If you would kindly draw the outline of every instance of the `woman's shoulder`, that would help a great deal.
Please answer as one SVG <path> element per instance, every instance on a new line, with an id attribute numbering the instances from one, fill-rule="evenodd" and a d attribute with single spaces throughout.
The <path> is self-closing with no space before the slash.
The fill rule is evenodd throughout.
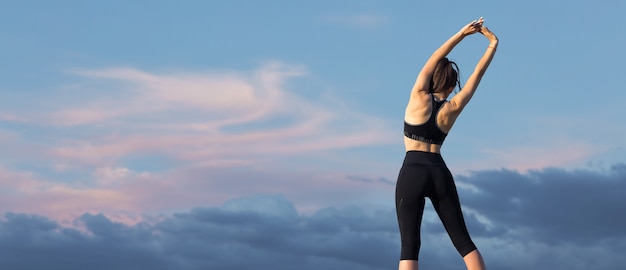
<path id="1" fill-rule="evenodd" d="M 410 97 L 410 101 L 414 101 L 423 102 L 430 101 L 432 98 L 432 93 L 430 93 L 427 91 L 413 91 Z"/>
<path id="2" fill-rule="evenodd" d="M 416 92 L 411 95 L 409 101 L 409 105 L 418 106 L 422 106 L 432 101 L 432 94 L 429 93 L 424 91 L 418 91 L 420 92 Z"/>
<path id="3" fill-rule="evenodd" d="M 423 94 L 418 94 L 412 95 L 407 105 L 405 113 L 405 119 L 412 123 L 419 122 L 423 122 L 423 118 L 430 113 L 431 103 L 432 98 L 428 92 Z"/>

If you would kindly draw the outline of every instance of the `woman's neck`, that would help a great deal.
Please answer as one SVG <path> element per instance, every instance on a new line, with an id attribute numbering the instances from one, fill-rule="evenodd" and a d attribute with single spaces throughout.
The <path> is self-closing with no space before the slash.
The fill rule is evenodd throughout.
<path id="1" fill-rule="evenodd" d="M 433 95 L 436 101 L 441 101 L 446 99 L 447 97 L 448 96 L 440 93 L 434 93 L 431 95 Z"/>

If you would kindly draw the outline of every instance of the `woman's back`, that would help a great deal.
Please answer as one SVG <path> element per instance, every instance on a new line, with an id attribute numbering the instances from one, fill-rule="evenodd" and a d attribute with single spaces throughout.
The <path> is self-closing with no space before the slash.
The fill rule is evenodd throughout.
<path id="1" fill-rule="evenodd" d="M 414 150 L 437 153 L 439 153 L 444 139 L 451 129 L 453 124 L 457 117 L 450 109 L 448 101 L 434 94 L 426 94 L 426 95 L 419 93 L 420 97 L 412 97 L 406 109 L 404 121 L 405 123 L 405 146 L 407 151 Z"/>

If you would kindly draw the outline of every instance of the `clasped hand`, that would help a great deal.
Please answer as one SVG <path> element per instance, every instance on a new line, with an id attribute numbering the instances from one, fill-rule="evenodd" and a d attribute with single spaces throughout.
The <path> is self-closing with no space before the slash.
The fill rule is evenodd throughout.
<path id="1" fill-rule="evenodd" d="M 463 36 L 467 36 L 479 32 L 491 41 L 497 40 L 497 38 L 487 27 L 483 25 L 484 21 L 483 17 L 481 17 L 477 20 L 473 21 L 466 25 L 461 29 L 461 33 Z"/>

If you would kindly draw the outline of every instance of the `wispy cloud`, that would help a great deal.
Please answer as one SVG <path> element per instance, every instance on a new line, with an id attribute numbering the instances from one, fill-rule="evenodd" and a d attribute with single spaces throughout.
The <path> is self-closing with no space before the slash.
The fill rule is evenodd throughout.
<path id="1" fill-rule="evenodd" d="M 592 145 L 579 141 L 568 140 L 567 142 L 563 141 L 558 141 L 550 145 L 537 145 L 533 146 L 523 145 L 517 145 L 501 149 L 486 149 L 483 151 L 495 160 L 500 160 L 502 167 L 526 171 L 534 169 L 540 169 L 548 167 L 566 166 L 570 166 L 584 160 L 598 151 Z"/>
<path id="2" fill-rule="evenodd" d="M 129 154 L 146 151 L 163 153 L 194 162 L 204 162 L 230 160 L 239 160 L 261 154 L 293 154 L 301 152 L 379 144 L 391 142 L 391 134 L 386 128 L 386 122 L 380 118 L 348 109 L 328 99 L 311 100 L 300 96 L 285 86 L 286 80 L 296 76 L 305 76 L 306 68 L 272 62 L 252 72 L 184 72 L 168 74 L 156 74 L 129 68 L 115 68 L 73 71 L 85 79 L 98 81 L 98 89 L 78 89 L 73 102 L 49 100 L 64 109 L 41 112 L 29 113 L 29 124 L 44 128 L 48 127 L 58 129 L 79 127 L 89 131 L 89 137 L 70 133 L 48 149 L 50 157 L 99 164 L 106 160 L 114 160 Z M 3 117 L 7 122 L 19 118 Z"/>
<path id="3" fill-rule="evenodd" d="M 222 202 L 230 197 L 271 189 L 268 182 L 261 183 L 251 174 L 246 182 L 250 187 L 230 191 L 229 183 L 220 183 L 224 179 L 206 178 L 220 169 L 253 166 L 261 168 L 277 160 L 309 155 L 313 152 L 391 143 L 395 138 L 384 119 L 353 110 L 337 98 L 321 96 L 305 98 L 287 86 L 288 79 L 308 74 L 306 68 L 278 62 L 270 62 L 253 71 L 221 71 L 153 73 L 133 68 L 110 68 L 71 71 L 82 81 L 62 91 L 72 93 L 72 98 L 58 98 L 54 93 L 45 97 L 52 106 L 45 108 L 30 108 L 4 115 L 25 115 L 21 117 L 3 117 L 3 121 L 11 122 L 19 127 L 7 130 L 6 140 L 16 147 L 7 150 L 16 159 L 5 165 L 0 181 L 0 188 L 14 191 L 12 196 L 1 198 L 4 211 L 13 210 L 65 217 L 74 213 L 95 211 L 134 212 L 169 209 L 207 203 Z M 166 157 L 165 169 L 158 172 L 135 167 L 131 161 L 149 163 L 152 156 Z M 275 185 L 289 183 L 284 175 L 273 181 Z M 23 137 L 24 130 L 38 130 Z M 332 180 L 321 181 L 333 186 Z M 165 203 L 160 200 L 164 196 L 169 198 Z"/>
<path id="4" fill-rule="evenodd" d="M 559 167 L 574 168 L 586 163 L 591 157 L 609 150 L 602 147 L 580 140 L 566 136 L 560 136 L 559 138 L 552 141 L 547 142 L 541 139 L 533 139 L 529 142 L 519 143 L 512 143 L 506 146 L 498 147 L 487 145 L 480 147 L 480 158 L 469 159 L 465 159 L 459 162 L 451 162 L 451 167 L 458 173 L 464 173 L 479 170 L 498 168 L 514 169 L 523 172 L 551 167 Z"/>

